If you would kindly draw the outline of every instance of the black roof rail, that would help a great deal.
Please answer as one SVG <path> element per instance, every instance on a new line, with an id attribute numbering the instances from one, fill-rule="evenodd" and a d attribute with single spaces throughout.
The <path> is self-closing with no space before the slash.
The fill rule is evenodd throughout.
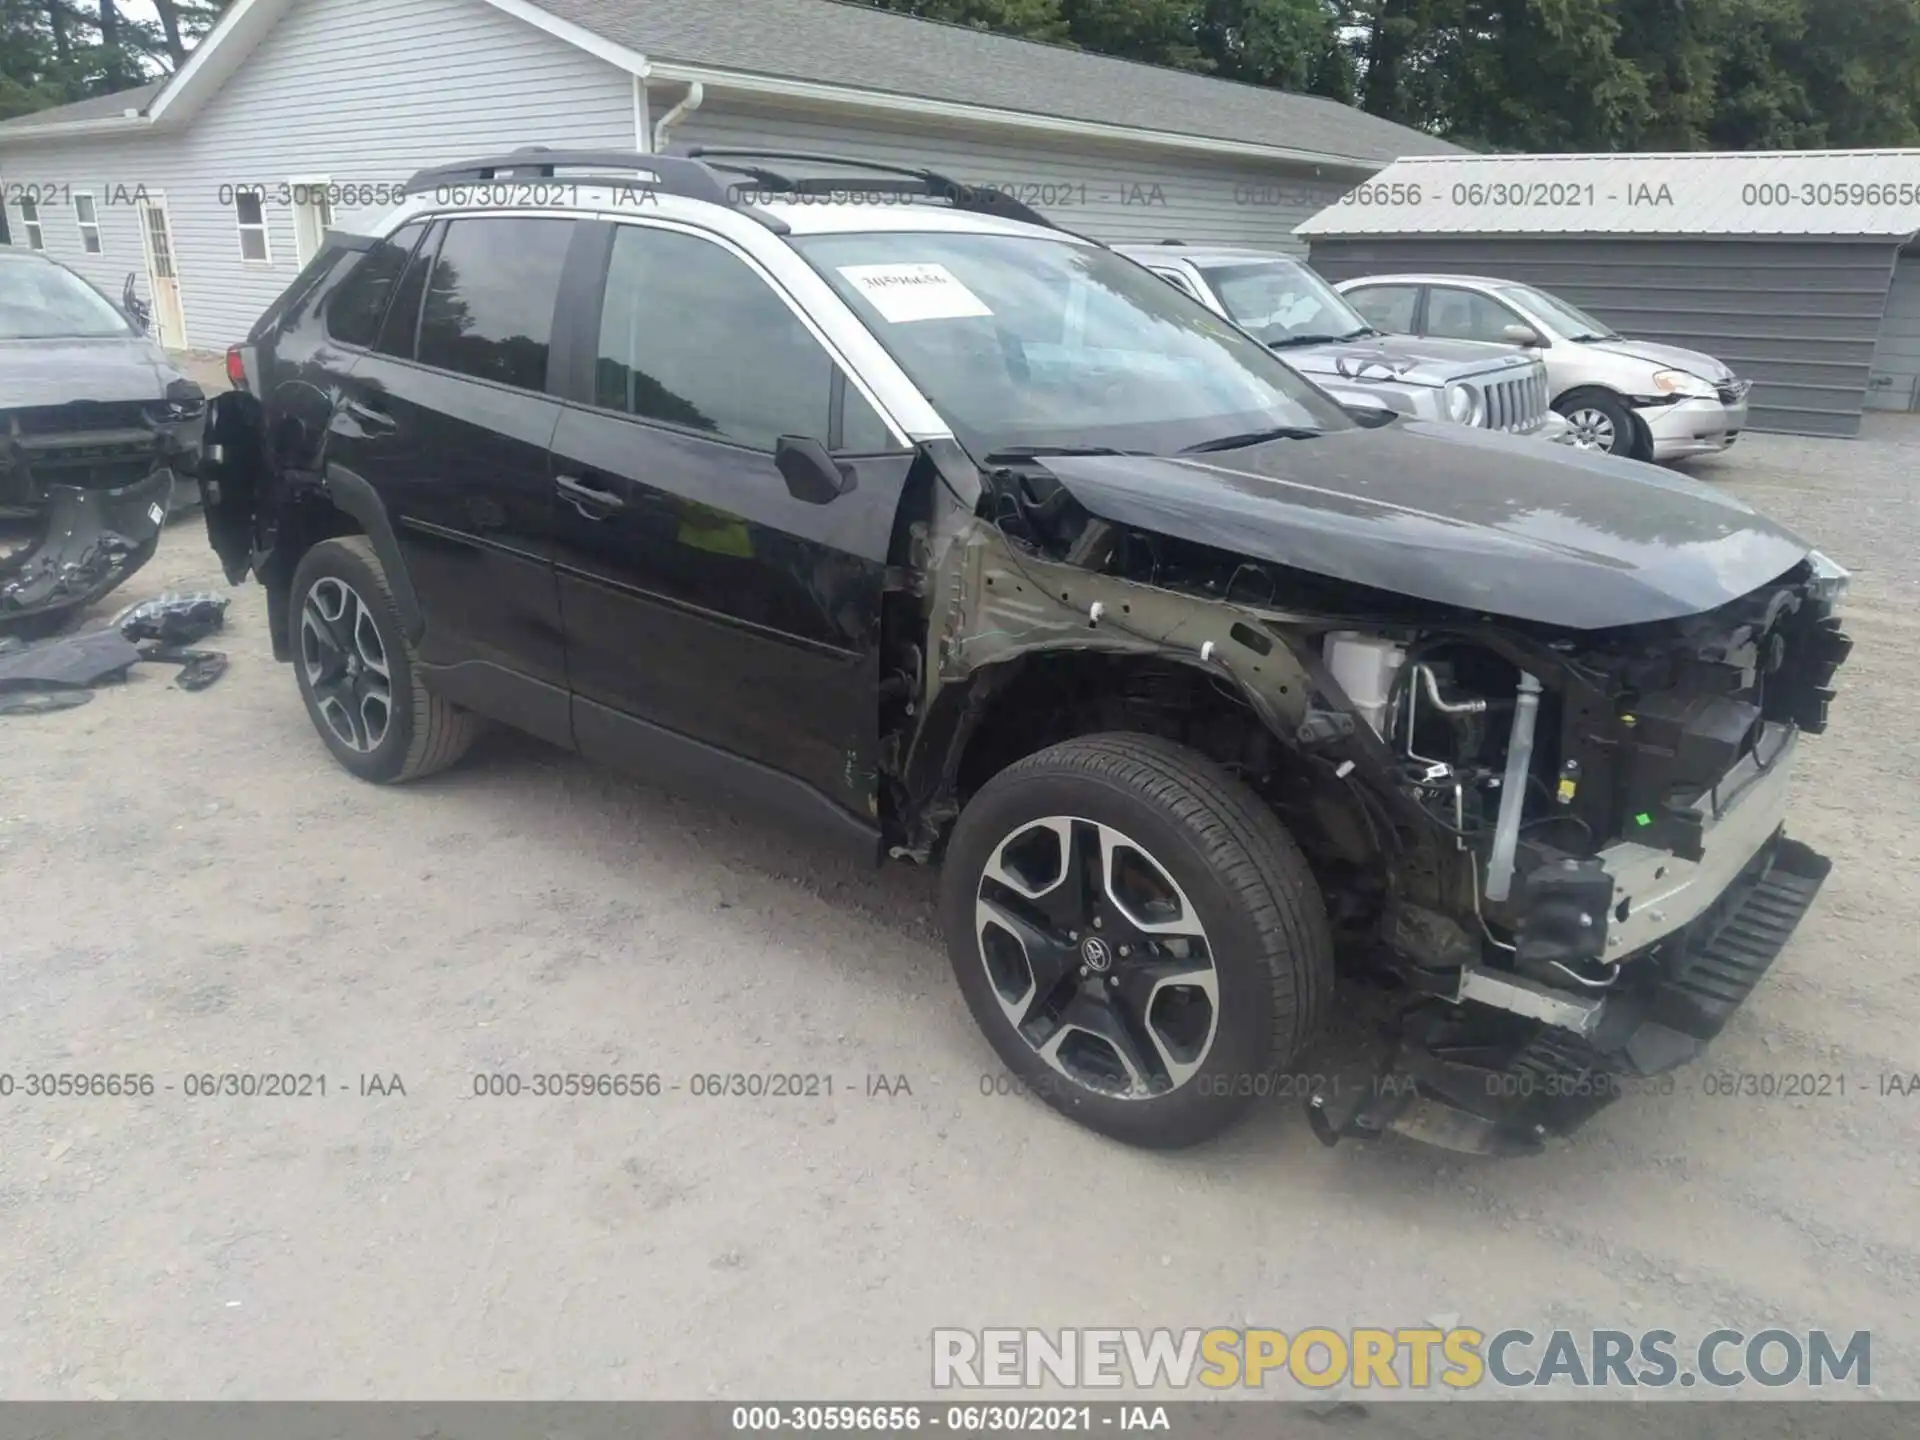
<path id="1" fill-rule="evenodd" d="M 526 146 L 508 154 L 424 169 L 406 181 L 402 194 L 413 195 L 450 187 L 534 179 L 564 180 L 565 184 L 636 188 L 738 208 L 777 233 L 788 233 L 786 223 L 738 200 L 737 188 L 730 190 L 711 167 L 686 157 L 625 150 L 556 150 L 543 146 Z"/>
<path id="2" fill-rule="evenodd" d="M 764 192 L 800 196 L 842 193 L 892 194 L 942 200 L 953 208 L 1056 229 L 1061 228 L 1045 216 L 999 189 L 966 184 L 931 169 L 892 165 L 858 158 L 820 153 L 717 146 L 691 145 L 675 149 L 674 155 L 708 163 L 713 170 L 743 176 Z M 861 171 L 880 178 L 868 179 L 857 175 L 793 176 L 747 161 L 791 162 Z"/>
<path id="3" fill-rule="evenodd" d="M 445 187 L 497 181 L 562 178 L 571 183 L 640 186 L 668 194 L 720 204 L 733 204 L 725 186 L 711 168 L 689 159 L 637 151 L 607 150 L 558 150 L 535 146 L 500 155 L 420 170 L 402 188 L 409 195 Z M 584 173 L 557 174 L 562 170 Z"/>

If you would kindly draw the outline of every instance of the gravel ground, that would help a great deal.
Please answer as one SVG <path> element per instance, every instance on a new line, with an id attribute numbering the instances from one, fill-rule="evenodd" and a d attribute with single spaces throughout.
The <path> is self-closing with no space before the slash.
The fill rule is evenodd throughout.
<path id="1" fill-rule="evenodd" d="M 1273 1103 L 1214 1147 L 1175 1157 L 1133 1153 L 1080 1131 L 1031 1100 L 983 1093 L 1002 1073 L 965 1015 L 935 940 L 929 875 L 839 867 L 726 813 L 622 782 L 530 741 L 496 735 L 457 770 L 408 789 L 360 785 L 332 764 L 269 649 L 259 588 L 234 591 L 224 680 L 188 694 L 152 665 L 75 712 L 0 721 L 0 1071 L 153 1073 L 155 1097 L 0 1103 L 0 1394 L 10 1398 L 500 1398 L 903 1397 L 927 1392 L 933 1326 L 1423 1325 L 1667 1328 L 1690 1340 L 1717 1326 L 1872 1329 L 1879 1392 L 1920 1399 L 1920 1098 L 1880 1095 L 1878 1076 L 1920 1069 L 1915 694 L 1920 692 L 1919 423 L 1883 418 L 1853 444 L 1756 436 L 1696 472 L 1797 526 L 1855 571 L 1854 655 L 1831 732 L 1808 745 L 1793 827 L 1838 862 L 1820 905 L 1713 1053 L 1714 1069 L 1844 1075 L 1845 1097 L 1787 1101 L 1712 1096 L 1691 1069 L 1671 1096 L 1630 1096 L 1566 1145 L 1532 1161 L 1468 1161 L 1398 1141 L 1322 1149 L 1292 1104 Z M 655 1099 L 475 1098 L 475 1075 L 656 1071 L 684 1088 Z M 108 610 L 173 586 L 223 586 L 191 516 Z M 731 1070 L 831 1076 L 831 1099 L 694 1099 L 688 1076 Z M 324 1075 L 326 1097 L 187 1099 L 186 1076 L 227 1071 Z"/>

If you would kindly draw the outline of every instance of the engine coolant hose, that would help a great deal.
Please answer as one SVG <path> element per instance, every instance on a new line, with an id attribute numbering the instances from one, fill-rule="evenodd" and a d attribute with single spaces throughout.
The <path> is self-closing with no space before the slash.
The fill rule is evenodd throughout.
<path id="1" fill-rule="evenodd" d="M 1542 688 L 1536 677 L 1521 671 L 1510 737 L 1501 800 L 1485 886 L 1486 899 L 1495 903 L 1504 902 L 1510 894 L 1516 853 L 1527 790 L 1536 722 Z"/>

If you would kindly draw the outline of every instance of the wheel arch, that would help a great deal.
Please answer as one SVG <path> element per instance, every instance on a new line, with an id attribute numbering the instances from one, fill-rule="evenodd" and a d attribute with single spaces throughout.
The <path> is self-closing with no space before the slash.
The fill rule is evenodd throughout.
<path id="1" fill-rule="evenodd" d="M 1634 452 L 1630 458 L 1646 460 L 1652 458 L 1653 444 L 1651 432 L 1645 421 L 1638 414 L 1630 397 L 1603 383 L 1590 382 L 1571 386 L 1551 399 L 1550 408 L 1564 414 L 1561 407 L 1583 396 L 1594 395 L 1603 397 L 1617 404 L 1627 418 L 1633 432 Z"/>
<path id="2" fill-rule="evenodd" d="M 260 571 L 267 592 L 274 658 L 284 662 L 292 659 L 287 623 L 293 602 L 291 588 L 294 575 L 304 555 L 323 540 L 350 535 L 366 536 L 385 571 L 408 642 L 417 645 L 424 630 L 424 615 L 411 582 L 389 517 L 374 487 L 360 475 L 339 465 L 327 465 L 323 486 L 306 486 L 293 493 L 277 525 L 272 552 Z"/>
<path id="3" fill-rule="evenodd" d="M 966 801 L 996 774 L 1051 745 L 1087 734 L 1119 731 L 1159 736 L 1179 743 L 1242 774 L 1300 779 L 1311 771 L 1292 735 L 1292 720 L 1275 712 L 1273 699 L 1218 664 L 1166 651 L 1072 649 L 1035 650 L 984 665 L 941 689 L 930 706 L 904 766 L 901 824 L 910 854 L 925 859 L 940 849 Z M 1356 833 L 1336 839 L 1333 848 L 1350 852 L 1367 848 Z"/>

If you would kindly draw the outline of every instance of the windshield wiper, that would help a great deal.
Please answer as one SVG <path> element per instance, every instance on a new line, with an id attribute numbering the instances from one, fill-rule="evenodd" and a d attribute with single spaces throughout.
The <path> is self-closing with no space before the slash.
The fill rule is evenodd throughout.
<path id="1" fill-rule="evenodd" d="M 1275 427 L 1267 429 L 1229 435 L 1208 440 L 1184 447 L 1177 454 L 1193 454 L 1236 449 L 1278 439 L 1306 439 L 1319 438 L 1325 431 L 1307 427 Z"/>
<path id="2" fill-rule="evenodd" d="M 1266 342 L 1270 348 L 1278 349 L 1287 348 L 1310 344 L 1333 343 L 1348 337 L 1325 334 L 1310 334 L 1289 336 Z"/>
<path id="3" fill-rule="evenodd" d="M 1615 333 L 1590 333 L 1577 334 L 1570 338 L 1577 343 L 1613 341 L 1623 338 Z"/>
<path id="4" fill-rule="evenodd" d="M 986 464 L 996 464 L 1031 458 L 1088 456 L 1135 456 L 1148 454 L 1152 452 L 1101 446 L 1038 445 L 1021 445 L 1007 447 L 989 453 L 985 458 Z"/>
<path id="5" fill-rule="evenodd" d="M 1383 333 L 1370 326 L 1363 326 L 1336 338 L 1342 341 L 1378 336 Z"/>

